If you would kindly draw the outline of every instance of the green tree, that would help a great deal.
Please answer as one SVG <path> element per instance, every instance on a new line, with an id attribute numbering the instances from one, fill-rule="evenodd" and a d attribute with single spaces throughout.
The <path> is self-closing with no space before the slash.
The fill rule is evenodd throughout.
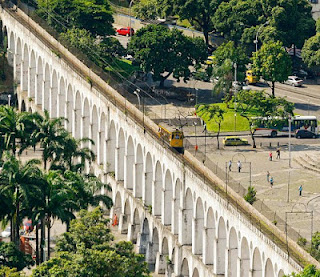
<path id="1" fill-rule="evenodd" d="M 7 277 L 19 277 L 26 276 L 22 273 L 16 271 L 18 270 L 15 268 L 11 268 L 7 266 L 0 266 L 0 276 Z"/>
<path id="2" fill-rule="evenodd" d="M 231 99 L 232 95 L 232 91 L 234 78 L 233 71 L 233 63 L 230 59 L 226 59 L 220 66 L 215 66 L 213 69 L 213 76 L 217 76 L 217 80 L 215 83 L 213 88 L 213 92 L 216 94 L 220 94 L 221 92 L 224 94 L 226 102 L 227 102 Z"/>
<path id="3" fill-rule="evenodd" d="M 261 75 L 263 79 L 272 83 L 272 95 L 275 96 L 275 82 L 281 82 L 286 81 L 291 71 L 291 61 L 289 56 L 286 51 L 283 47 L 281 42 L 271 42 L 264 44 L 258 51 L 254 53 L 252 60 L 253 61 L 252 68 L 257 75 Z"/>
<path id="4" fill-rule="evenodd" d="M 288 275 L 283 275 L 286 277 L 319 277 L 320 275 L 320 270 L 315 267 L 317 266 L 313 265 L 307 265 L 301 272 L 297 273 L 294 272 Z"/>
<path id="5" fill-rule="evenodd" d="M 248 190 L 247 194 L 244 197 L 244 198 L 249 204 L 253 205 L 253 204 L 256 200 L 256 191 L 254 187 L 250 186 L 249 185 Z"/>
<path id="6" fill-rule="evenodd" d="M 301 55 L 304 62 L 310 67 L 319 66 L 320 64 L 320 20 L 318 20 L 317 23 L 317 32 L 315 36 L 313 36 L 307 40 L 306 40 L 302 49 Z"/>
<path id="7" fill-rule="evenodd" d="M 142 0 L 134 4 L 132 10 L 137 17 L 143 20 L 155 20 L 157 17 L 162 16 L 160 7 L 157 0 Z"/>
<path id="8" fill-rule="evenodd" d="M 320 242 L 320 232 L 315 232 L 312 236 L 311 246 L 310 253 L 315 259 L 319 261 L 320 259 L 320 248 L 319 250 Z"/>
<path id="9" fill-rule="evenodd" d="M 33 266 L 34 262 L 31 256 L 27 255 L 20 251 L 18 247 L 13 243 L 0 242 L 0 267 L 7 266 L 5 267 L 16 268 L 20 272 L 23 268 Z"/>
<path id="10" fill-rule="evenodd" d="M 188 80 L 191 74 L 190 67 L 200 63 L 204 61 L 207 55 L 206 51 L 206 47 L 203 41 L 199 38 L 192 38 L 184 36 L 181 31 L 175 29 L 171 30 L 164 26 L 158 25 L 148 25 L 148 26 L 137 31 L 136 35 L 130 39 L 128 47 L 129 50 L 140 63 L 140 66 L 144 72 L 152 72 L 153 74 L 154 80 L 160 81 L 160 87 L 164 87 L 164 81 L 172 74 L 175 79 L 179 81 L 182 77 L 184 81 Z"/>
<path id="11" fill-rule="evenodd" d="M 112 10 L 108 1 L 106 0 L 76 0 L 72 1 L 64 0 L 37 0 L 38 6 L 37 13 L 42 17 L 59 32 L 64 32 L 70 25 L 81 29 L 85 29 L 95 36 L 97 35 L 104 36 L 114 34 Z"/>
<path id="12" fill-rule="evenodd" d="M 33 272 L 33 277 L 46 276 L 102 276 L 100 277 L 117 276 L 122 277 L 149 276 L 149 272 L 145 263 L 143 255 L 135 254 L 133 250 L 133 246 L 131 242 L 126 242 L 112 243 L 113 237 L 107 225 L 108 220 L 104 218 L 101 208 L 96 208 L 91 212 L 83 210 L 79 213 L 79 218 L 71 222 L 70 232 L 64 233 L 62 237 L 57 243 L 57 255 L 53 258 L 36 268 Z"/>
<path id="13" fill-rule="evenodd" d="M 202 104 L 204 105 L 199 105 L 196 110 L 198 114 L 198 111 L 207 115 L 208 121 L 214 120 L 218 126 L 217 139 L 217 147 L 219 150 L 219 137 L 221 128 L 221 124 L 224 119 L 224 114 L 226 111 L 222 109 L 217 105 L 213 105 L 213 104 L 210 105 L 206 104 Z"/>

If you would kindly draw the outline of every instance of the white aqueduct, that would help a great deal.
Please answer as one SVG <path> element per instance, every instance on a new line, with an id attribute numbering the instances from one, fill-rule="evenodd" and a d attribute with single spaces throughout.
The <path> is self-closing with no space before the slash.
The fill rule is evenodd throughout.
<path id="1" fill-rule="evenodd" d="M 155 136 L 157 126 L 147 118 L 144 118 L 145 130 L 141 124 L 142 113 L 133 106 L 64 48 L 58 42 L 18 9 L 14 11 L 3 7 L 0 12 L 1 26 L 8 43 L 8 61 L 13 67 L 19 106 L 23 110 L 41 111 L 47 109 L 52 117 L 63 116 L 67 118 L 66 127 L 76 138 L 89 137 L 95 141 L 95 145 L 90 146 L 97 155 L 97 162 L 92 170 L 106 182 L 112 184 L 112 196 L 114 203 L 111 213 L 118 213 L 120 220 L 119 231 L 136 244 L 137 250 L 144 254 L 151 270 L 169 276 L 211 276 L 222 275 L 230 277 L 278 277 L 301 269 L 301 265 L 289 256 L 287 251 L 280 248 L 254 225 L 247 216 L 239 212 L 237 207 L 216 191 L 217 186 L 223 187 L 223 182 L 207 171 L 210 181 L 205 182 L 201 175 L 196 172 L 204 167 L 197 163 L 187 151 L 184 156 L 175 154 L 166 148 Z M 241 207 L 256 218 L 260 216 L 252 207 L 230 190 L 231 195 Z M 276 238 L 284 235 L 271 224 L 269 225 Z M 306 253 L 298 249 L 306 261 L 314 262 Z M 291 249 L 296 247 L 295 242 L 289 241 Z"/>

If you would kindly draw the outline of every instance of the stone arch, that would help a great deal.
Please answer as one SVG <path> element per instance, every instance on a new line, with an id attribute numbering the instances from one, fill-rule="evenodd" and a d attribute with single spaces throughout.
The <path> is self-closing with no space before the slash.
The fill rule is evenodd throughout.
<path id="1" fill-rule="evenodd" d="M 91 123 L 92 128 L 91 133 L 91 139 L 93 140 L 94 144 L 91 144 L 91 149 L 97 156 L 97 146 L 99 142 L 98 141 L 98 137 L 99 133 L 98 128 L 98 114 L 96 106 L 94 104 L 92 111 L 92 125 Z"/>
<path id="2" fill-rule="evenodd" d="M 129 136 L 127 143 L 126 152 L 127 150 L 126 157 L 126 166 L 125 175 L 126 173 L 125 180 L 125 187 L 132 190 L 133 188 L 133 179 L 134 173 L 133 175 L 134 167 L 134 145 L 133 140 L 131 136 Z"/>
<path id="3" fill-rule="evenodd" d="M 250 267 L 250 258 L 249 247 L 247 239 L 244 237 L 243 236 L 241 244 L 240 259 L 240 277 L 249 277 Z"/>
<path id="4" fill-rule="evenodd" d="M 218 231 L 217 250 L 217 274 L 225 274 L 225 269 L 226 259 L 225 254 L 226 256 L 226 239 L 227 237 L 226 232 L 226 228 L 224 220 L 222 217 L 220 217 L 218 225 Z"/>
<path id="5" fill-rule="evenodd" d="M 20 112 L 25 112 L 26 111 L 26 107 L 25 102 L 26 101 L 22 100 L 20 110 L 22 111 Z"/>
<path id="6" fill-rule="evenodd" d="M 268 258 L 266 262 L 265 269 L 265 277 L 275 277 L 274 272 L 274 270 L 271 260 Z"/>
<path id="7" fill-rule="evenodd" d="M 193 272 L 193 273 L 192 277 L 199 277 L 200 276 L 197 268 L 195 268 Z"/>
<path id="8" fill-rule="evenodd" d="M 142 196 L 143 178 L 143 156 L 142 147 L 139 143 L 137 146 L 136 153 L 135 176 L 135 182 L 134 193 L 135 197 L 141 198 Z"/>
<path id="9" fill-rule="evenodd" d="M 255 248 L 253 255 L 252 264 L 252 277 L 262 277 L 262 262 L 260 252 L 258 248 Z"/>
<path id="10" fill-rule="evenodd" d="M 134 244 L 137 243 L 137 239 L 138 233 L 140 230 L 140 218 L 139 213 L 137 207 L 134 211 L 133 218 L 133 223 L 131 233 L 132 231 L 131 239 Z"/>
<path id="11" fill-rule="evenodd" d="M 161 206 L 162 198 L 162 191 L 163 181 L 162 170 L 161 165 L 159 161 L 157 161 L 155 169 L 155 180 L 153 190 L 153 210 L 152 208 L 153 215 L 157 216 L 161 216 L 161 210 L 162 204 Z"/>
<path id="12" fill-rule="evenodd" d="M 73 91 L 71 86 L 69 83 L 68 88 L 66 94 L 66 117 L 68 120 L 66 123 L 68 132 L 72 133 L 73 119 L 73 97 Z"/>
<path id="13" fill-rule="evenodd" d="M 179 233 L 179 218 L 180 202 L 181 184 L 181 182 L 179 178 L 176 181 L 175 185 L 174 198 L 173 222 L 172 227 L 172 231 L 175 235 Z"/>
<path id="14" fill-rule="evenodd" d="M 215 234 L 216 230 L 215 229 L 215 223 L 213 209 L 210 207 L 207 213 L 206 222 L 206 242 L 204 246 L 205 248 L 205 256 L 204 263 L 208 265 L 212 265 L 214 264 L 214 260 L 215 254 L 214 256 L 215 250 L 214 246 L 215 247 L 214 243 L 216 235 Z"/>
<path id="15" fill-rule="evenodd" d="M 152 242 L 153 243 L 149 244 L 149 253 L 147 253 L 147 256 L 148 260 L 147 260 L 150 272 L 151 271 L 155 271 L 155 267 L 156 263 L 157 254 L 159 251 L 159 233 L 157 228 L 153 228 L 152 237 Z"/>
<path id="16" fill-rule="evenodd" d="M 238 267 L 237 260 L 238 262 L 238 240 L 236 232 L 234 228 L 232 227 L 229 234 L 229 245 L 228 250 L 229 248 L 228 255 L 228 276 L 233 277 L 237 277 Z"/>
<path id="17" fill-rule="evenodd" d="M 29 73 L 28 75 L 29 61 L 29 53 L 28 49 L 27 44 L 24 44 L 23 53 L 22 70 L 22 85 L 21 87 L 22 91 L 28 91 L 28 79 Z"/>
<path id="18" fill-rule="evenodd" d="M 1 35 L 0 40 L 1 46 L 5 49 L 9 48 L 8 47 L 8 35 L 7 26 L 2 26 L 2 20 L 1 23 Z"/>
<path id="19" fill-rule="evenodd" d="M 61 77 L 60 80 L 59 87 L 58 104 L 58 116 L 61 117 L 66 117 L 65 111 L 66 103 L 66 83 L 63 77 Z"/>
<path id="20" fill-rule="evenodd" d="M 116 196 L 115 197 L 114 205 L 113 210 L 114 214 L 117 214 L 118 218 L 120 218 L 120 216 L 122 209 L 122 201 L 120 192 L 117 192 Z"/>
<path id="21" fill-rule="evenodd" d="M 202 255 L 203 253 L 203 239 L 204 219 L 204 209 L 202 201 L 200 197 L 198 197 L 196 204 L 195 216 L 194 229 L 194 233 L 193 231 L 194 236 L 193 245 L 192 243 L 193 249 L 193 254 L 198 255 Z"/>
<path id="22" fill-rule="evenodd" d="M 124 214 L 122 218 L 122 222 L 121 233 L 123 234 L 127 234 L 128 232 L 128 227 L 130 223 L 131 217 L 131 209 L 130 204 L 128 198 L 125 203 L 124 210 Z"/>
<path id="23" fill-rule="evenodd" d="M 177 253 L 176 248 L 173 248 L 172 250 L 171 257 L 171 261 L 172 265 L 169 268 L 171 271 L 172 272 L 176 273 L 178 276 L 177 272 L 181 269 L 177 269 L 176 266 L 176 265 L 180 263 L 178 261 L 178 257 Z"/>
<path id="24" fill-rule="evenodd" d="M 106 149 L 106 122 L 105 115 L 103 112 L 100 117 L 99 136 L 99 150 L 97 154 L 98 162 L 101 165 L 103 165 L 105 161 L 105 154 L 104 156 Z"/>
<path id="25" fill-rule="evenodd" d="M 30 108 L 29 106 L 28 111 L 29 113 L 33 113 L 31 106 Z"/>
<path id="26" fill-rule="evenodd" d="M 10 32 L 9 40 L 8 55 L 7 59 L 10 66 L 13 66 L 15 51 L 15 44 L 14 33 L 12 32 Z"/>
<path id="27" fill-rule="evenodd" d="M 29 73 L 28 72 L 29 76 L 28 79 L 29 83 L 28 85 L 29 89 L 28 93 L 28 97 L 31 97 L 33 100 L 35 97 L 35 93 L 36 85 L 35 87 L 36 81 L 36 59 L 35 54 L 33 49 L 31 52 L 30 60 Z"/>
<path id="28" fill-rule="evenodd" d="M 284 276 L 284 271 L 281 269 L 278 274 L 278 277 L 280 277 Z"/>
<path id="29" fill-rule="evenodd" d="M 148 152 L 146 156 L 145 171 L 145 181 L 144 196 L 145 204 L 148 205 L 152 205 L 152 189 L 153 171 L 153 165 L 152 161 L 151 154 Z"/>
<path id="30" fill-rule="evenodd" d="M 107 145 L 107 156 L 108 172 L 115 172 L 115 156 L 116 138 L 116 130 L 115 126 L 114 121 L 111 121 L 108 134 L 109 135 Z"/>
<path id="31" fill-rule="evenodd" d="M 165 236 L 162 241 L 162 245 L 161 250 L 162 255 L 167 256 L 169 256 L 169 253 L 168 240 Z"/>
<path id="32" fill-rule="evenodd" d="M 149 243 L 149 238 L 150 234 L 149 223 L 147 218 L 145 218 L 143 222 L 141 236 L 140 234 L 139 252 L 140 254 L 144 254 L 147 261 L 147 250 Z"/>
<path id="33" fill-rule="evenodd" d="M 36 105 L 42 105 L 43 87 L 44 81 L 43 76 L 43 68 L 42 59 L 39 55 L 37 63 L 36 83 L 36 87 L 35 100 Z"/>
<path id="34" fill-rule="evenodd" d="M 118 136 L 118 140 L 117 155 L 117 163 L 116 178 L 117 180 L 122 181 L 124 180 L 124 165 L 125 147 L 125 137 L 124 132 L 122 128 L 120 128 Z"/>
<path id="35" fill-rule="evenodd" d="M 17 50 L 15 54 L 15 70 L 14 77 L 17 83 L 17 84 L 21 84 L 22 66 L 22 45 L 21 40 L 19 37 L 17 40 L 17 44 L 16 48 Z"/>
<path id="36" fill-rule="evenodd" d="M 82 133 L 81 138 L 90 138 L 90 109 L 89 102 L 88 98 L 85 98 L 83 102 L 82 115 Z M 84 146 L 87 147 L 89 146 L 89 143 L 85 142 L 87 143 L 84 143 Z"/>
<path id="37" fill-rule="evenodd" d="M 50 98 L 51 92 L 50 75 L 50 71 L 49 66 L 46 62 L 45 69 L 44 85 L 43 96 L 42 95 L 43 103 L 43 109 L 48 111 L 49 113 L 50 111 Z"/>
<path id="38" fill-rule="evenodd" d="M 57 117 L 58 113 L 57 109 L 58 93 L 58 77 L 56 71 L 57 70 L 53 70 L 52 77 L 51 91 L 50 96 L 50 116 L 54 118 L 55 117 Z"/>
<path id="39" fill-rule="evenodd" d="M 79 91 L 77 91 L 75 95 L 74 108 L 74 129 L 73 134 L 76 139 L 80 139 L 81 137 L 81 96 Z"/>
<path id="40" fill-rule="evenodd" d="M 170 171 L 171 170 L 167 170 L 165 175 L 164 190 L 164 196 L 163 209 L 162 207 L 163 213 L 162 219 L 164 225 L 170 225 L 172 220 L 172 204 L 173 192 L 172 177 Z"/>
<path id="41" fill-rule="evenodd" d="M 184 257 L 181 267 L 181 276 L 184 277 L 189 277 L 189 267 L 188 260 L 185 258 Z"/>
<path id="42" fill-rule="evenodd" d="M 182 221 L 182 226 L 181 241 L 183 245 L 192 245 L 192 225 L 193 207 L 193 203 L 191 190 L 188 188 L 186 192 L 184 207 Z"/>

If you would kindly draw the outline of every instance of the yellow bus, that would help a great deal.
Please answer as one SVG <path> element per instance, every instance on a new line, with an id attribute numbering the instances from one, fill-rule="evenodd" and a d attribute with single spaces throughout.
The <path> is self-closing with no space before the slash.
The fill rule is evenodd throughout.
<path id="1" fill-rule="evenodd" d="M 162 125 L 158 125 L 159 127 L 158 133 L 159 137 L 165 140 L 170 146 L 171 147 L 175 149 L 180 153 L 183 153 L 184 151 L 183 140 L 184 136 L 183 131 L 181 131 L 178 129 L 171 130 L 171 128 L 170 127 L 163 124 Z"/>

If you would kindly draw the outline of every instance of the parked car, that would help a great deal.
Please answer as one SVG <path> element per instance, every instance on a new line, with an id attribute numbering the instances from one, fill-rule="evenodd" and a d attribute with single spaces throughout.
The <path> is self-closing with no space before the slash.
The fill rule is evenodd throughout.
<path id="1" fill-rule="evenodd" d="M 241 137 L 233 136 L 228 136 L 223 139 L 223 144 L 226 146 L 231 146 L 244 145 L 248 145 L 248 140 L 240 138 Z"/>
<path id="2" fill-rule="evenodd" d="M 117 34 L 127 36 L 133 36 L 134 34 L 134 29 L 129 27 L 124 27 L 116 30 Z"/>
<path id="3" fill-rule="evenodd" d="M 300 139 L 301 138 L 316 138 L 316 134 L 315 133 L 308 130 L 302 129 L 298 130 L 296 130 L 296 135 L 295 133 L 296 138 Z"/>
<path id="4" fill-rule="evenodd" d="M 296 76 L 289 76 L 287 81 L 285 81 L 285 84 L 287 84 L 295 87 L 302 86 L 303 82 L 303 80 Z"/>
<path id="5" fill-rule="evenodd" d="M 7 227 L 4 231 L 1 232 L 1 236 L 4 238 L 10 237 L 11 233 L 11 227 Z"/>

